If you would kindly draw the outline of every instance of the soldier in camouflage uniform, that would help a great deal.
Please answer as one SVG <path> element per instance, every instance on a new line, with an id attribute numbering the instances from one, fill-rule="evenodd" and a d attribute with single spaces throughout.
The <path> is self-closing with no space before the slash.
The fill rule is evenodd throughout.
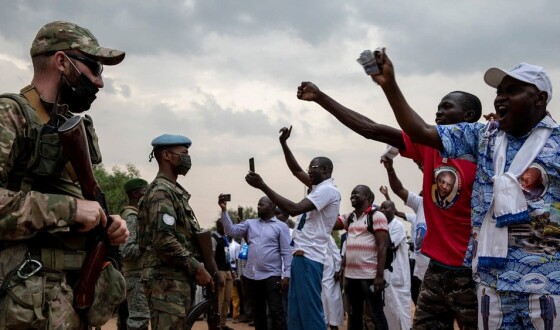
<path id="1" fill-rule="evenodd" d="M 165 134 L 152 141 L 153 151 L 149 158 L 155 157 L 159 166 L 159 171 L 155 179 L 150 185 L 139 205 L 138 232 L 140 248 L 144 253 L 144 266 L 143 277 L 145 281 L 145 292 L 149 303 L 152 329 L 183 329 L 186 315 L 192 304 L 195 283 L 202 286 L 209 284 L 212 280 L 210 275 L 199 261 L 200 251 L 194 234 L 201 229 L 189 204 L 190 195 L 177 181 L 178 175 L 185 175 L 192 166 L 188 150 L 191 144 L 191 140 L 183 136 Z"/>
<path id="2" fill-rule="evenodd" d="M 73 170 L 64 155 L 56 131 L 57 127 L 75 113 L 88 110 L 103 82 L 101 75 L 103 65 L 116 65 L 124 59 L 124 52 L 101 47 L 90 31 L 73 23 L 57 21 L 47 24 L 40 29 L 30 48 L 34 72 L 32 82 L 18 94 L 0 94 L 0 329 L 27 329 L 31 328 L 78 329 L 105 322 L 112 315 L 110 310 L 100 311 L 92 307 L 107 307 L 95 301 L 89 312 L 78 314 L 73 305 L 73 287 L 85 259 L 86 240 L 93 229 L 99 226 L 106 227 L 107 218 L 98 202 L 84 200 Z M 116 215 L 107 231 L 112 244 L 120 244 L 126 241 L 128 234 L 125 221 Z M 102 160 L 90 117 L 84 118 L 92 161 L 97 164 Z M 100 278 L 111 279 L 110 274 L 118 273 L 111 265 L 102 270 Z M 124 282 L 120 273 L 113 283 L 122 281 L 120 292 L 124 295 Z"/>
<path id="3" fill-rule="evenodd" d="M 147 301 L 144 292 L 143 285 L 141 281 L 142 265 L 143 258 L 139 248 L 137 237 L 137 222 L 138 210 L 137 206 L 139 201 L 145 194 L 148 183 L 144 179 L 135 178 L 125 182 L 124 189 L 128 197 L 128 205 L 124 207 L 121 212 L 121 216 L 126 222 L 130 232 L 129 240 L 121 246 L 121 251 L 123 264 L 122 269 L 126 284 L 126 291 L 128 311 L 128 316 L 126 326 L 119 324 L 119 328 L 133 330 L 131 329 L 147 330 L 149 325 L 150 313 Z"/>

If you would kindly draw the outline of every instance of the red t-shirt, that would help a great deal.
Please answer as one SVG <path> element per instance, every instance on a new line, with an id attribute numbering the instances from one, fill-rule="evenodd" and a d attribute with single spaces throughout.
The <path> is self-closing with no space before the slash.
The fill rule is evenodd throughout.
<path id="1" fill-rule="evenodd" d="M 423 202 L 427 228 L 422 246 L 421 252 L 436 261 L 446 265 L 457 267 L 463 266 L 463 262 L 471 232 L 471 196 L 476 169 L 476 165 L 473 161 L 465 159 L 443 159 L 438 150 L 422 145 L 413 143 L 403 131 L 403 138 L 406 150 L 400 150 L 401 155 L 423 163 L 424 167 L 423 184 Z"/>

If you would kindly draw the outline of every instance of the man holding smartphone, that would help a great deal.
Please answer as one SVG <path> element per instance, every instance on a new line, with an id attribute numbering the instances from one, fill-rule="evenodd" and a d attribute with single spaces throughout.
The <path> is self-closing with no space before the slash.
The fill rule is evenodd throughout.
<path id="1" fill-rule="evenodd" d="M 326 157 L 316 157 L 310 163 L 306 174 L 294 160 L 295 165 L 290 168 L 296 177 L 306 184 L 310 189 L 308 196 L 299 202 L 293 202 L 280 195 L 270 188 L 257 173 L 251 172 L 245 178 L 248 184 L 264 192 L 273 202 L 292 216 L 303 214 L 293 234 L 293 257 L 291 267 L 291 282 L 288 297 L 288 326 L 290 330 L 326 329 L 326 326 L 321 298 L 321 290 L 323 271 L 323 265 L 326 260 L 325 252 L 328 246 L 331 232 L 338 216 L 341 198 L 339 190 L 333 183 L 332 175 L 333 167 L 332 161 Z"/>
<path id="2" fill-rule="evenodd" d="M 272 330 L 286 330 L 287 326 L 282 299 L 282 293 L 288 289 L 290 276 L 290 266 L 292 259 L 290 242 L 289 229 L 286 224 L 275 217 L 275 206 L 269 198 L 265 196 L 260 199 L 257 206 L 258 219 L 249 219 L 241 223 L 234 225 L 229 216 L 227 209 L 226 195 L 220 195 L 218 201 L 222 214 L 220 222 L 224 229 L 225 234 L 234 237 L 247 237 L 249 247 L 247 264 L 243 275 L 247 278 L 249 297 L 256 330 L 267 330 L 267 304 L 271 315 Z"/>

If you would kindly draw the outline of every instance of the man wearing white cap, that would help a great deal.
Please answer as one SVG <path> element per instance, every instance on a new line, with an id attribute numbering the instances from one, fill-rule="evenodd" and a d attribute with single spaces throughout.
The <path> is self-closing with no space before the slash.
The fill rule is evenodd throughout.
<path id="1" fill-rule="evenodd" d="M 522 62 L 509 71 L 492 68 L 486 72 L 484 79 L 487 84 L 498 89 L 494 102 L 497 119 L 486 124 L 474 123 L 434 126 L 427 125 L 408 105 L 395 80 L 392 63 L 384 54 L 378 61 L 382 67 L 382 74 L 371 77 L 381 86 L 391 104 L 399 124 L 412 140 L 440 150 L 444 157 L 455 158 L 467 155 L 473 157 L 478 165 L 472 196 L 472 236 L 465 262 L 472 263 L 474 277 L 478 284 L 477 291 L 479 298 L 485 293 L 485 313 L 479 313 L 478 323 L 479 329 L 530 329 L 539 328 L 550 327 L 550 312 L 541 306 L 538 298 L 544 295 L 551 297 L 552 303 L 546 306 L 559 306 L 560 298 L 560 255 L 558 245 L 560 238 L 560 174 L 557 167 L 560 162 L 560 128 L 545 109 L 552 96 L 552 86 L 544 68 Z M 519 181 L 526 169 L 537 167 L 542 174 L 542 181 L 545 187 L 539 195 L 525 196 Z"/>

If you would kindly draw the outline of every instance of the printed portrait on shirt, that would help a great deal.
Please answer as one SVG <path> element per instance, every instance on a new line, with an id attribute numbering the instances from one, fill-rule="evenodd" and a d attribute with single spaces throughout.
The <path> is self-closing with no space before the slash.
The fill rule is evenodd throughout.
<path id="1" fill-rule="evenodd" d="M 521 185 L 524 195 L 527 200 L 533 200 L 538 199 L 542 197 L 546 191 L 548 183 L 548 179 L 547 175 L 545 171 L 540 165 L 536 164 L 532 164 L 519 178 L 519 184 Z"/>
<path id="2" fill-rule="evenodd" d="M 416 235 L 415 240 L 415 252 L 419 253 L 421 250 L 422 245 L 423 241 L 426 231 L 426 223 L 422 223 L 418 224 L 415 231 Z"/>
<path id="3" fill-rule="evenodd" d="M 442 166 L 434 169 L 434 181 L 432 185 L 432 200 L 437 206 L 443 209 L 450 208 L 455 203 L 459 196 L 461 189 L 461 181 L 456 169 L 454 167 L 446 166 Z"/>

